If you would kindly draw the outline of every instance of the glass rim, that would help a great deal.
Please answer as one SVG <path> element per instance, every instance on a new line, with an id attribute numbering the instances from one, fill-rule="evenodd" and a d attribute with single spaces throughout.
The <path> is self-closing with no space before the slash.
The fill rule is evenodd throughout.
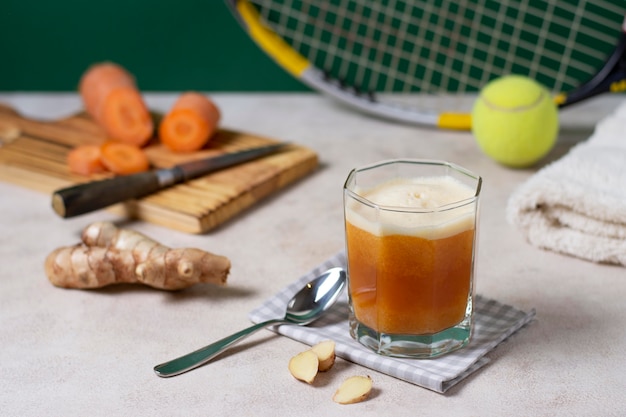
<path id="1" fill-rule="evenodd" d="M 389 159 L 355 168 L 351 170 L 344 184 L 344 192 L 348 193 L 350 197 L 370 207 L 380 210 L 395 212 L 410 213 L 434 213 L 452 210 L 471 204 L 478 200 L 481 191 L 482 183 L 482 177 L 463 167 L 457 164 L 441 160 L 422 159 L 400 158 L 398 159 Z M 433 208 L 424 208 L 393 206 L 377 204 L 366 198 L 358 194 L 347 185 L 350 179 L 360 172 L 364 172 L 375 168 L 398 163 L 424 165 L 443 166 L 447 167 L 476 180 L 475 192 L 473 196 L 467 198 Z"/>

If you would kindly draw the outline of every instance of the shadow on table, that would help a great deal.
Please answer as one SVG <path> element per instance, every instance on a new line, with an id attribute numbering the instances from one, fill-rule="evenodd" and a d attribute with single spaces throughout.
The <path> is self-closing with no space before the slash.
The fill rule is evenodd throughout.
<path id="1" fill-rule="evenodd" d="M 193 286 L 182 290 L 170 291 L 153 288 L 142 284 L 133 284 L 121 283 L 101 288 L 88 290 L 100 294 L 110 296 L 118 296 L 121 294 L 138 294 L 145 293 L 160 294 L 163 296 L 166 303 L 176 303 L 196 299 L 221 299 L 242 298 L 254 296 L 256 291 L 250 288 L 238 287 L 234 285 L 221 286 L 212 284 L 196 284 Z"/>

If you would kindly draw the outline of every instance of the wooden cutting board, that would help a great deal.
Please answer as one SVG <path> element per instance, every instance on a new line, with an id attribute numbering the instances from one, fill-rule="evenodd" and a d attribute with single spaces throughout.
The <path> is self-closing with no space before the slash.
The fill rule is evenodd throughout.
<path id="1" fill-rule="evenodd" d="M 318 157 L 312 150 L 294 144 L 279 153 L 219 171 L 167 189 L 146 197 L 113 206 L 109 209 L 122 215 L 147 221 L 189 233 L 204 233 L 220 225 L 260 200 L 313 171 L 318 166 Z M 66 154 L 76 145 L 86 143 L 102 143 L 106 138 L 104 132 L 84 113 L 56 121 L 39 121 L 24 117 L 9 107 L 0 104 L 0 180 L 6 181 L 50 194 L 55 190 L 79 183 L 109 177 L 111 174 L 100 174 L 87 178 L 70 173 L 65 162 Z M 182 162 L 278 142 L 273 139 L 224 129 L 219 131 L 206 148 L 192 154 L 174 154 L 156 141 L 145 148 L 151 162 L 155 168 L 169 167 Z"/>

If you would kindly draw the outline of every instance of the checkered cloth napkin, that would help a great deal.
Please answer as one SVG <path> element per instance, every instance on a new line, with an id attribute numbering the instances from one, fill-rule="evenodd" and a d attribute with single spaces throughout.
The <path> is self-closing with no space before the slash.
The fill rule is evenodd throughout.
<path id="1" fill-rule="evenodd" d="M 271 329 L 281 334 L 309 345 L 313 345 L 323 340 L 331 339 L 336 342 L 336 354 L 347 360 L 437 392 L 442 393 L 488 363 L 490 359 L 484 356 L 500 343 L 532 320 L 536 314 L 534 310 L 527 313 L 481 296 L 476 296 L 474 314 L 475 324 L 473 338 L 469 345 L 459 350 L 435 359 L 407 359 L 393 358 L 379 355 L 362 346 L 349 335 L 347 294 L 345 290 L 338 302 L 321 318 L 309 326 L 285 325 L 273 326 Z M 288 286 L 257 308 L 250 312 L 249 318 L 256 323 L 271 319 L 283 317 L 289 300 L 303 285 L 330 268 L 335 267 L 346 267 L 345 253 L 339 253 L 326 261 L 310 272 Z"/>

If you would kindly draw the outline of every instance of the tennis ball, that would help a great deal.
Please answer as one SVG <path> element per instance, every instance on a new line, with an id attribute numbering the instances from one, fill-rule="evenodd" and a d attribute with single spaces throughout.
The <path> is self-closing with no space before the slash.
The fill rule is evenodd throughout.
<path id="1" fill-rule="evenodd" d="M 518 168 L 528 167 L 538 161 L 548 153 L 555 144 L 559 129 L 558 110 L 548 91 L 538 83 L 527 77 L 516 75 L 509 75 L 491 81 L 483 88 L 474 104 L 472 111 L 472 132 L 479 146 L 484 153 L 496 161 L 506 166 Z"/>

